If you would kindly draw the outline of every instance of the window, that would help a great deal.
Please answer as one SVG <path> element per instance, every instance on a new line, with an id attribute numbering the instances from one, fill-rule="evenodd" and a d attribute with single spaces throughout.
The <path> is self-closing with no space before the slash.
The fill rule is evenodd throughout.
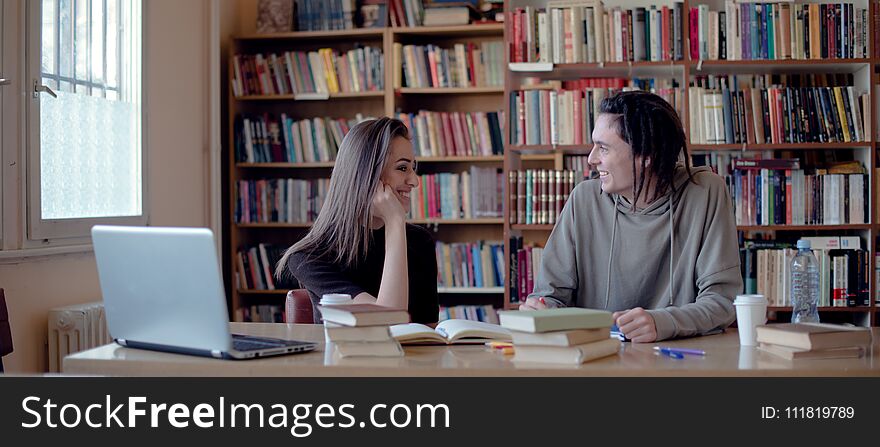
<path id="1" fill-rule="evenodd" d="M 142 65 L 142 6 L 140 0 L 28 0 L 28 51 L 27 64 L 30 84 L 27 156 L 28 239 L 48 240 L 80 238 L 88 235 L 90 227 L 97 223 L 146 224 L 144 184 Z"/>

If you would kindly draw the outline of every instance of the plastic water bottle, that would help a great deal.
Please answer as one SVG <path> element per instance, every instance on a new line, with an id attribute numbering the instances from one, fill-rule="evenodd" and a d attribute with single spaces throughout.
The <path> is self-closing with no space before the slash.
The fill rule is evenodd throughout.
<path id="1" fill-rule="evenodd" d="M 791 323 L 819 322 L 818 308 L 819 290 L 819 269 L 818 262 L 812 253 L 810 241 L 802 239 L 797 242 L 798 253 L 793 259 L 791 265 L 791 284 L 790 295 L 793 308 Z"/>

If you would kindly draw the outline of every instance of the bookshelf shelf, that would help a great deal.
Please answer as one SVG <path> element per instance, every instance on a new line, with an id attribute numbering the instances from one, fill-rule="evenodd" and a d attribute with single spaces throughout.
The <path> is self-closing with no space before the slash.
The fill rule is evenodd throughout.
<path id="1" fill-rule="evenodd" d="M 405 87 L 397 90 L 396 92 L 400 94 L 411 95 L 461 95 L 465 94 L 469 95 L 482 94 L 499 94 L 504 93 L 504 87 L 458 87 L 436 88 L 417 88 Z"/>
<path id="2" fill-rule="evenodd" d="M 491 156 L 460 156 L 438 157 L 416 157 L 418 163 L 454 163 L 458 162 L 477 163 L 488 163 L 503 162 L 503 155 L 493 155 Z"/>
<path id="3" fill-rule="evenodd" d="M 722 60 L 686 61 L 692 75 L 714 74 L 735 74 L 739 73 L 764 74 L 791 73 L 854 73 L 866 68 L 871 64 L 871 59 L 829 59 L 799 60 L 788 59 L 784 60 Z"/>
<path id="4" fill-rule="evenodd" d="M 777 225 L 755 226 L 737 226 L 737 230 L 742 231 L 828 231 L 853 230 L 868 230 L 872 229 L 872 224 L 844 224 L 842 225 Z"/>
<path id="5" fill-rule="evenodd" d="M 871 312 L 874 307 L 866 306 L 859 306 L 857 307 L 818 307 L 818 312 L 831 312 L 852 313 L 856 313 Z M 770 306 L 772 307 L 767 307 L 768 311 L 785 312 L 792 312 L 792 306 L 778 307 Z"/>
<path id="6" fill-rule="evenodd" d="M 871 148 L 872 142 L 833 142 L 831 143 L 786 143 L 770 144 L 771 143 L 758 144 L 688 144 L 688 151 L 753 151 L 776 150 L 803 151 L 837 149 L 860 148 Z"/>
<path id="7" fill-rule="evenodd" d="M 312 223 L 238 223 L 234 225 L 240 229 L 247 229 L 286 228 L 308 228 L 312 226 Z"/>
<path id="8" fill-rule="evenodd" d="M 357 28 L 357 29 L 326 31 L 306 31 L 282 33 L 260 34 L 254 34 L 237 37 L 236 39 L 240 41 L 250 41 L 254 42 L 263 41 L 290 40 L 320 40 L 343 41 L 353 38 L 372 38 L 381 40 L 385 32 L 385 28 Z"/>
<path id="9" fill-rule="evenodd" d="M 422 225 L 500 225 L 504 223 L 502 218 L 480 218 L 476 219 L 413 219 L 408 221 L 408 223 Z"/>
<path id="10" fill-rule="evenodd" d="M 492 36 L 502 36 L 504 31 L 504 23 L 477 23 L 479 24 L 448 26 L 432 26 L 391 28 L 392 34 L 399 36 L 426 36 L 449 37 L 469 37 Z"/>
<path id="11" fill-rule="evenodd" d="M 236 291 L 240 294 L 257 295 L 267 295 L 271 296 L 280 295 L 286 295 L 288 291 L 287 289 L 281 290 L 269 290 L 247 289 L 239 289 Z"/>
<path id="12" fill-rule="evenodd" d="M 537 154 L 522 154 L 520 157 L 522 161 L 553 161 L 556 159 L 556 155 L 552 153 L 547 153 L 543 154 L 539 153 Z"/>
<path id="13" fill-rule="evenodd" d="M 464 294 L 504 294 L 504 287 L 438 287 L 438 293 L 445 294 L 459 293 Z"/>
<path id="14" fill-rule="evenodd" d="M 520 230 L 543 231 L 552 231 L 555 225 L 545 224 L 512 224 L 510 226 L 511 230 Z"/>
<path id="15" fill-rule="evenodd" d="M 321 101 L 337 99 L 368 98 L 380 98 L 385 96 L 384 91 L 365 91 L 361 92 L 350 92 L 330 93 L 327 99 L 298 99 L 293 95 L 252 95 L 236 97 L 235 99 L 239 101 Z"/>
<path id="16" fill-rule="evenodd" d="M 509 64 L 508 68 L 511 73 L 526 75 L 538 75 L 543 78 L 576 76 L 580 77 L 587 76 L 617 77 L 622 76 L 682 76 L 687 65 L 686 61 L 639 61 L 636 62 L 573 63 L 561 64 L 533 64 L 517 63 Z"/>
<path id="17" fill-rule="evenodd" d="M 516 153 L 525 154 L 552 153 L 560 152 L 565 153 L 579 153 L 588 154 L 591 148 L 589 145 L 511 145 L 507 145 L 506 150 Z"/>
<path id="18" fill-rule="evenodd" d="M 294 169 L 330 168 L 334 166 L 334 162 L 315 162 L 293 163 L 236 163 L 236 168 L 257 169 L 271 169 L 275 168 Z"/>

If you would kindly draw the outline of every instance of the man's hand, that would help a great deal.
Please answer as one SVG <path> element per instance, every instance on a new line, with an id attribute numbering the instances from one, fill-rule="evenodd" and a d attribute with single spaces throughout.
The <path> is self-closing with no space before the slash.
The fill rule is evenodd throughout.
<path id="1" fill-rule="evenodd" d="M 613 319 L 622 333 L 633 342 L 642 343 L 656 342 L 657 336 L 656 326 L 653 318 L 647 311 L 640 307 L 613 313 Z"/>
<path id="2" fill-rule="evenodd" d="M 519 306 L 519 310 L 537 310 L 550 308 L 547 306 L 543 297 L 538 298 L 527 298 L 527 300 Z"/>

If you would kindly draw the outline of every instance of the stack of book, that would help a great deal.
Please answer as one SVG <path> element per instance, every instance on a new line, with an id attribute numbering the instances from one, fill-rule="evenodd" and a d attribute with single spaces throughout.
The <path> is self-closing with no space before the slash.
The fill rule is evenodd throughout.
<path id="1" fill-rule="evenodd" d="M 384 89 L 384 59 L 382 49 L 368 46 L 364 46 L 347 51 L 343 53 L 331 48 L 324 48 L 311 52 L 296 51 L 265 55 L 258 53 L 253 55 L 237 54 L 233 56 L 233 76 L 231 83 L 234 97 L 249 96 L 295 95 L 298 99 L 318 99 L 315 94 L 327 95 L 332 93 L 351 92 L 380 91 Z"/>
<path id="2" fill-rule="evenodd" d="M 500 321 L 502 326 L 512 331 L 515 354 L 514 361 L 522 361 L 569 364 L 579 364 L 618 353 L 621 344 L 619 340 L 610 336 L 610 329 L 612 325 L 612 314 L 607 311 L 578 308 L 558 308 L 533 311 L 515 311 L 499 312 Z"/>
<path id="3" fill-rule="evenodd" d="M 524 301 L 526 297 L 534 288 L 534 282 L 538 275 L 542 260 L 543 247 L 534 246 L 532 243 L 524 243 L 523 236 L 515 236 L 510 238 L 510 273 L 508 282 L 510 290 L 511 302 L 514 303 Z"/>
<path id="4" fill-rule="evenodd" d="M 432 44 L 424 45 L 404 45 L 400 43 L 393 43 L 394 87 L 429 88 L 502 87 L 504 82 L 503 50 L 504 46 L 501 41 L 485 41 L 480 43 L 455 43 L 452 48 L 442 48 Z"/>
<path id="5" fill-rule="evenodd" d="M 398 113 L 396 117 L 406 124 L 409 130 L 414 150 L 418 157 L 480 156 L 502 155 L 503 151 L 502 129 L 501 124 L 504 120 L 503 111 L 493 112 L 437 112 L 421 110 L 417 113 Z"/>
<path id="6" fill-rule="evenodd" d="M 410 317 L 407 311 L 385 307 L 373 304 L 342 304 L 338 305 L 318 306 L 324 321 L 326 340 L 334 345 L 324 349 L 335 349 L 334 355 L 342 358 L 359 356 L 380 357 L 399 357 L 405 355 L 398 341 L 392 337 L 389 327 L 398 324 L 409 323 Z"/>
<path id="7" fill-rule="evenodd" d="M 712 11 L 708 5 L 693 5 L 688 12 L 689 16 L 690 56 L 692 60 L 744 60 L 827 59 L 868 58 L 868 9 L 858 7 L 851 3 L 795 3 L 791 2 L 757 3 L 725 0 L 724 10 Z"/>
<path id="8" fill-rule="evenodd" d="M 604 11 L 602 1 L 549 1 L 546 10 L 532 7 L 517 8 L 510 12 L 511 34 L 509 48 L 511 62 L 534 62 L 559 64 L 570 63 L 681 60 L 683 56 L 682 31 L 683 2 L 676 2 L 671 6 L 666 5 L 631 8 L 614 7 Z"/>
<path id="9" fill-rule="evenodd" d="M 435 252 L 438 268 L 438 287 L 474 287 L 478 288 L 499 287 L 504 284 L 504 263 L 503 244 L 499 241 L 478 241 L 474 242 L 448 243 L 435 242 Z"/>
<path id="10" fill-rule="evenodd" d="M 315 220 L 324 202 L 329 186 L 329 179 L 300 180 L 291 178 L 285 179 L 241 180 L 235 184 L 236 188 L 235 195 L 236 199 L 234 216 L 236 224 L 264 223 L 309 223 Z"/>
<path id="11" fill-rule="evenodd" d="M 515 145 L 581 145 L 591 143 L 591 136 L 602 100 L 622 90 L 640 90 L 649 91 L 662 97 L 668 102 L 683 116 L 683 93 L 676 80 L 663 78 L 628 79 L 620 78 L 586 78 L 577 80 L 537 82 L 532 78 L 518 90 L 510 92 L 510 141 Z"/>
<path id="12" fill-rule="evenodd" d="M 870 345 L 872 336 L 870 328 L 818 323 L 787 323 L 780 324 L 757 326 L 757 340 L 759 344 L 759 350 L 791 360 L 798 359 L 826 359 L 857 358 L 862 356 Z"/>
<path id="13" fill-rule="evenodd" d="M 503 183 L 503 176 L 501 169 L 493 167 L 485 168 L 471 166 L 469 170 L 459 173 L 446 172 L 419 176 L 421 186 L 411 197 L 411 218 L 416 219 L 452 219 L 497 218 L 502 216 L 503 197 L 502 193 Z"/>

